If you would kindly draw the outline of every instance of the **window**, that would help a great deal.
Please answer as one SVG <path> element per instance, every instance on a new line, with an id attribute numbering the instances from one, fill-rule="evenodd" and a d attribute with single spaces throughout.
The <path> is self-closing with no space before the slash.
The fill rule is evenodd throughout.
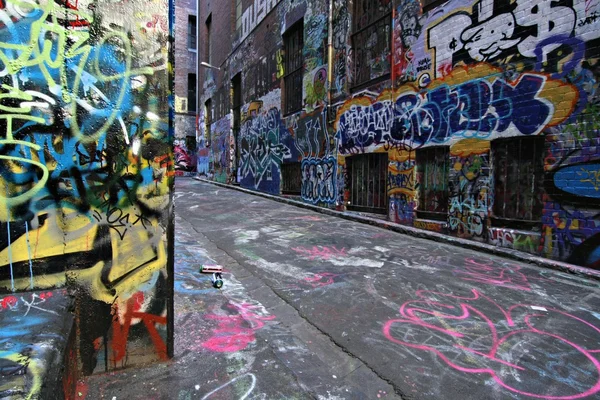
<path id="1" fill-rule="evenodd" d="M 391 2 L 387 0 L 356 0 L 352 39 L 352 46 L 354 54 L 354 76 L 353 87 L 359 87 L 373 80 L 386 78 L 390 71 L 391 29 Z"/>
<path id="2" fill-rule="evenodd" d="M 193 74 L 188 74 L 187 99 L 188 106 L 187 111 L 191 113 L 196 113 L 196 73 L 191 73 Z"/>
<path id="3" fill-rule="evenodd" d="M 191 49 L 196 50 L 197 44 L 197 29 L 196 16 L 192 15 L 188 15 L 188 49 Z"/>
<path id="4" fill-rule="evenodd" d="M 195 153 L 196 149 L 196 137 L 194 136 L 186 136 L 185 141 L 187 150 L 191 153 Z"/>
<path id="5" fill-rule="evenodd" d="M 449 158 L 449 147 L 429 147 L 422 149 L 418 149 L 416 153 L 417 171 L 417 180 L 419 184 L 419 199 L 417 211 L 417 215 L 421 218 L 443 220 L 447 220 L 448 200 Z"/>
<path id="6" fill-rule="evenodd" d="M 206 140 L 206 147 L 209 147 L 211 144 L 211 134 L 212 114 L 213 110 L 212 109 L 212 103 L 211 99 L 207 99 L 205 103 L 205 118 Z"/>
<path id="7" fill-rule="evenodd" d="M 212 60 L 211 56 L 212 52 L 211 33 L 211 29 L 212 13 L 207 19 L 205 23 L 206 34 L 205 37 L 205 52 L 204 59 L 205 59 L 207 63 L 212 65 Z"/>
<path id="8" fill-rule="evenodd" d="M 235 32 L 237 33 L 238 37 L 241 37 L 242 23 L 242 0 L 235 0 Z"/>
<path id="9" fill-rule="evenodd" d="M 427 12 L 447 1 L 448 0 L 421 0 L 422 9 L 423 13 Z"/>
<path id="10" fill-rule="evenodd" d="M 281 167 L 282 175 L 282 193 L 287 194 L 300 195 L 301 193 L 302 179 L 301 162 L 293 162 L 291 163 L 282 163 Z"/>
<path id="11" fill-rule="evenodd" d="M 388 157 L 387 153 L 372 153 L 353 156 L 346 158 L 347 166 L 347 171 L 350 182 L 350 203 L 347 209 L 385 214 L 387 214 L 387 193 L 386 180 L 387 176 Z"/>
<path id="12" fill-rule="evenodd" d="M 540 222 L 542 210 L 542 202 L 540 190 L 543 177 L 543 159 L 544 137 L 521 137 L 492 141 L 492 155 L 494 170 L 494 187 L 495 193 L 494 197 L 493 218 L 494 224 L 517 228 L 526 225 L 534 225 Z"/>
<path id="13" fill-rule="evenodd" d="M 303 68 L 303 19 L 290 28 L 284 35 L 284 49 L 285 53 L 284 72 L 284 110 L 285 114 L 289 114 L 298 111 L 302 109 Z"/>

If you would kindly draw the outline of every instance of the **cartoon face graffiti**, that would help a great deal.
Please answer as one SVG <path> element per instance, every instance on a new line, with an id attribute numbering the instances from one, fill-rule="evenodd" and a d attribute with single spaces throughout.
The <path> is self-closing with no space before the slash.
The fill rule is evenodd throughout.
<path id="1" fill-rule="evenodd" d="M 421 28 L 422 28 L 416 15 L 412 10 L 408 10 L 402 14 L 398 28 L 401 32 L 402 41 L 404 46 L 408 48 L 412 47 L 414 43 L 418 40 L 418 38 L 421 33 Z"/>
<path id="2" fill-rule="evenodd" d="M 514 46 L 521 40 L 517 39 L 511 39 L 513 35 L 516 23 L 513 14 L 509 13 L 501 14 L 482 23 L 465 30 L 461 36 L 465 48 L 473 59 L 477 61 L 483 61 L 492 59 L 498 56 L 501 52 Z"/>

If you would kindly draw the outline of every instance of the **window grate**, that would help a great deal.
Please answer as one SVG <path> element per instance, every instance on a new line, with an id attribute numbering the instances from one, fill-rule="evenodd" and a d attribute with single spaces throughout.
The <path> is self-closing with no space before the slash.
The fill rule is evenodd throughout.
<path id="1" fill-rule="evenodd" d="M 285 90 L 284 97 L 285 107 L 284 105 L 285 114 L 289 114 L 301 110 L 302 108 L 303 67 L 303 19 L 290 28 L 284 35 L 285 56 L 284 69 L 284 88 Z"/>
<path id="2" fill-rule="evenodd" d="M 539 223 L 542 211 L 542 202 L 540 190 L 540 184 L 543 178 L 543 159 L 544 137 L 525 137 L 499 140 L 492 142 L 492 153 L 494 165 L 494 187 L 495 191 L 493 213 L 496 220 L 505 220 L 505 225 L 514 222 Z"/>
<path id="3" fill-rule="evenodd" d="M 347 208 L 353 210 L 387 214 L 387 200 L 386 185 L 388 161 L 388 155 L 381 153 L 372 153 L 353 156 L 347 158 L 347 169 L 350 180 L 350 203 Z"/>
<path id="4" fill-rule="evenodd" d="M 447 218 L 448 206 L 449 153 L 449 147 L 429 147 L 422 149 L 418 149 L 416 153 L 416 157 L 419 188 L 419 199 L 417 211 L 419 216 L 427 218 L 444 220 Z"/>
<path id="5" fill-rule="evenodd" d="M 292 163 L 284 163 L 281 165 L 282 179 L 282 193 L 287 194 L 300 195 L 301 193 L 302 175 L 300 162 L 296 162 Z"/>
<path id="6" fill-rule="evenodd" d="M 357 0 L 355 4 L 355 12 L 352 39 L 352 46 L 354 54 L 354 77 L 353 86 L 356 87 L 389 74 L 390 70 L 391 28 L 391 2 L 387 0 Z"/>

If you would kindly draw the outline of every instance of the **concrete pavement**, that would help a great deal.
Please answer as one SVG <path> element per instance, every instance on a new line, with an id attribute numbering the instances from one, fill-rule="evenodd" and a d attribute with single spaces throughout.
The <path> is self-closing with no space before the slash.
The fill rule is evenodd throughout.
<path id="1" fill-rule="evenodd" d="M 149 368 L 93 377 L 86 382 L 87 398 L 182 398 L 265 398 L 372 399 L 381 398 L 427 399 L 563 399 L 598 398 L 600 394 L 600 282 L 440 243 L 415 238 L 189 179 L 176 181 L 176 357 L 172 362 Z M 225 287 L 220 291 L 211 288 L 207 277 L 197 274 L 198 264 L 207 261 L 225 265 Z"/>
<path id="2" fill-rule="evenodd" d="M 89 377 L 79 388 L 80 398 L 91 399 L 244 399 L 334 399 L 397 398 L 391 385 L 380 378 L 359 360 L 340 349 L 328 336 L 323 334 L 262 282 L 196 229 L 189 221 L 189 212 L 194 213 L 195 205 L 185 206 L 179 195 L 176 202 L 175 269 L 175 357 L 171 362 L 140 369 L 134 369 Z M 225 284 L 221 291 L 212 287 L 209 275 L 197 273 L 200 264 L 216 264 L 225 265 Z M 203 195 L 186 193 L 200 203 Z"/>

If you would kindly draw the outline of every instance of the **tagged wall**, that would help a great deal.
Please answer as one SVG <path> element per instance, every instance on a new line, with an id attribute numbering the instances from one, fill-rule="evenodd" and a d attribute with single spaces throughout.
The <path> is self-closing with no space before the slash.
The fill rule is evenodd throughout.
<path id="1" fill-rule="evenodd" d="M 172 119 L 169 113 L 168 51 L 170 7 L 167 1 L 144 4 L 142 12 L 136 2 L 111 2 L 108 8 L 92 1 L 79 2 L 75 5 L 49 1 L 20 2 L 9 0 L 0 4 L 0 92 L 0 130 L 4 133 L 0 142 L 0 290 L 7 292 L 67 286 L 75 292 L 79 356 L 85 373 L 167 358 L 167 345 L 173 333 L 167 331 L 172 265 L 168 263 L 170 214 L 173 161 L 171 146 Z"/>
<path id="2" fill-rule="evenodd" d="M 390 218 L 396 222 L 516 249 L 597 268 L 597 234 L 600 227 L 597 176 L 600 156 L 597 107 L 597 62 L 600 31 L 596 25 L 599 3 L 582 1 L 555 2 L 482 0 L 478 1 L 451 1 L 422 15 L 417 1 L 397 1 L 393 22 L 393 81 L 376 95 L 358 95 L 348 100 L 338 108 L 335 127 L 340 155 L 347 155 L 384 150 L 389 151 L 388 193 L 390 197 Z M 491 145 L 495 139 L 540 136 L 545 138 L 542 182 L 534 200 L 543 207 L 541 221 L 521 229 L 505 228 L 494 220 L 495 178 L 499 161 L 492 158 Z M 423 183 L 422 169 L 416 162 L 416 150 L 433 146 L 450 146 L 449 160 L 447 220 L 438 222 L 419 218 L 419 192 Z M 416 168 L 415 175 L 408 179 L 406 173 L 413 164 Z M 395 160 L 411 163 L 401 168 L 396 167 Z M 414 190 L 406 183 L 415 180 Z"/>
<path id="3" fill-rule="evenodd" d="M 374 153 L 388 155 L 383 196 L 388 199 L 383 208 L 394 222 L 598 268 L 600 236 L 600 143 L 598 97 L 600 26 L 600 2 L 579 0 L 557 2 L 525 0 L 452 0 L 424 13 L 416 0 L 373 0 L 359 3 L 366 9 L 381 12 L 391 23 L 381 29 L 361 30 L 360 43 L 353 48 L 354 2 L 305 0 L 300 2 L 280 1 L 243 36 L 243 43 L 230 54 L 220 55 L 224 71 L 206 78 L 205 87 L 228 88 L 231 78 L 241 72 L 243 116 L 238 142 L 239 163 L 231 163 L 230 183 L 236 180 L 246 188 L 278 194 L 292 186 L 285 179 L 298 179 L 297 193 L 305 202 L 344 209 L 352 198 L 352 189 L 370 190 L 374 182 L 358 186 L 350 168 L 352 157 Z M 302 111 L 285 114 L 285 34 L 298 20 L 303 19 L 303 48 Z M 447 164 L 443 196 L 422 200 L 428 172 L 416 158 L 422 149 L 444 147 Z M 541 147 L 535 151 L 535 172 L 520 174 L 513 187 L 503 187 L 503 180 L 514 173 L 501 163 L 524 138 L 540 138 Z M 509 206 L 525 200 L 532 209 L 515 211 L 513 221 L 498 215 L 500 200 Z M 423 213 L 426 204 L 438 202 L 438 217 Z M 286 175 L 295 163 L 301 173 Z M 203 93 L 204 100 L 214 95 L 211 88 Z M 502 153 L 499 143 L 506 143 Z"/>

